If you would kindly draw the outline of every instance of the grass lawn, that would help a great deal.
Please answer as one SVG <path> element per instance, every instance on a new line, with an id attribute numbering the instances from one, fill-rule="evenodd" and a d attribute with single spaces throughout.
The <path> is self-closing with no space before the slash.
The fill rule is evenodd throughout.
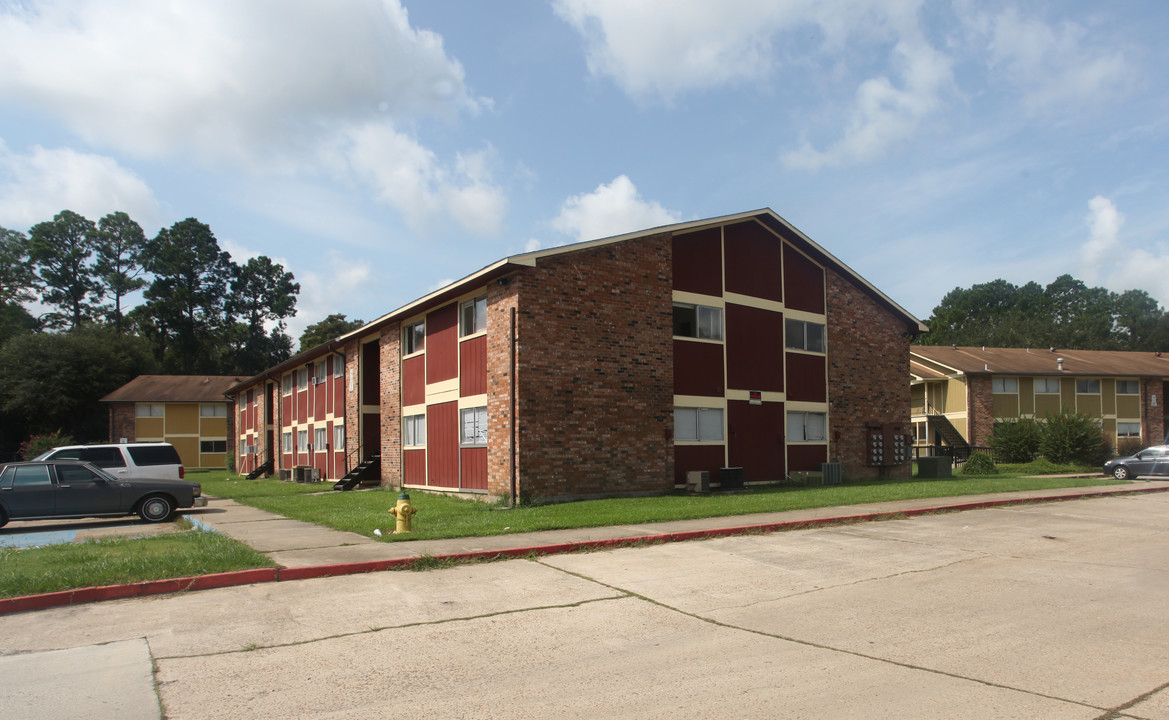
<path id="1" fill-rule="evenodd" d="M 193 576 L 215 573 L 276 566 L 268 557 L 220 534 L 207 531 L 192 530 L 184 532 L 143 538 L 117 538 L 36 548 L 0 548 L 0 597 L 17 597 L 79 588 Z"/>
<path id="2" fill-rule="evenodd" d="M 350 492 L 331 491 L 332 483 L 305 485 L 269 479 L 249 480 L 222 473 L 191 477 L 203 483 L 205 495 L 232 498 L 242 503 L 293 518 L 386 541 L 496 535 L 532 531 L 678 520 L 934 497 L 973 495 L 1007 491 L 1115 484 L 1120 481 L 1098 475 L 1089 478 L 1023 477 L 1030 467 L 1009 467 L 1010 474 L 987 477 L 852 483 L 836 486 L 756 487 L 745 493 L 697 495 L 675 494 L 655 497 L 596 500 L 504 509 L 495 504 L 424 492 L 411 492 L 411 502 L 419 511 L 413 520 L 414 533 L 392 536 L 395 520 L 387 511 L 396 504 L 397 491 L 385 488 Z M 1077 468 L 1043 468 L 1049 472 L 1075 472 Z M 377 538 L 373 529 L 380 529 L 384 534 Z"/>

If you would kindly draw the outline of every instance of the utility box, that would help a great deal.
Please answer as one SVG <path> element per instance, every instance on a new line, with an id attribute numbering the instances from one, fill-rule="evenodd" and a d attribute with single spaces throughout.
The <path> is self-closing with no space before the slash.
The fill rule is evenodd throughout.
<path id="1" fill-rule="evenodd" d="M 710 491 L 710 475 L 709 471 L 688 471 L 686 476 L 687 478 L 687 490 L 691 492 L 706 493 Z"/>
<path id="2" fill-rule="evenodd" d="M 720 481 L 720 489 L 724 490 L 733 489 L 744 489 L 744 476 L 742 467 L 725 467 L 720 469 L 719 477 Z"/>
<path id="3" fill-rule="evenodd" d="M 927 456 L 918 458 L 918 478 L 947 478 L 952 477 L 952 459 L 947 456 Z"/>
<path id="4" fill-rule="evenodd" d="M 904 464 L 911 461 L 913 440 L 912 436 L 903 432 L 901 424 L 891 423 L 871 423 L 866 426 L 866 465 L 873 467 L 890 467 Z"/>
<path id="5" fill-rule="evenodd" d="M 820 470 L 822 477 L 822 483 L 825 485 L 842 483 L 842 467 L 841 463 L 835 462 L 820 463 Z"/>

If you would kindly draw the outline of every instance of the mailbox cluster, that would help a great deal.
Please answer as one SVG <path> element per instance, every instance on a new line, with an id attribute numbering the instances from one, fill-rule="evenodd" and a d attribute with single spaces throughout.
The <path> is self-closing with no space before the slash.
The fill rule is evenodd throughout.
<path id="1" fill-rule="evenodd" d="M 867 430 L 867 446 L 866 459 L 867 465 L 875 467 L 884 467 L 900 465 L 911 461 L 912 437 L 901 431 L 901 426 L 892 422 L 879 425 L 868 425 Z"/>

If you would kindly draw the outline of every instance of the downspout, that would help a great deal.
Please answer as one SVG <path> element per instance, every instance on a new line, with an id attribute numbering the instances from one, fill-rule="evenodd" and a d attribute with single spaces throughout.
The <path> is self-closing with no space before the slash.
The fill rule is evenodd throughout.
<path id="1" fill-rule="evenodd" d="M 516 309 L 513 305 L 510 309 L 509 355 L 510 408 L 509 433 L 510 481 L 510 507 L 515 508 L 518 498 L 517 486 L 516 449 L 516 410 L 517 406 L 516 395 Z"/>

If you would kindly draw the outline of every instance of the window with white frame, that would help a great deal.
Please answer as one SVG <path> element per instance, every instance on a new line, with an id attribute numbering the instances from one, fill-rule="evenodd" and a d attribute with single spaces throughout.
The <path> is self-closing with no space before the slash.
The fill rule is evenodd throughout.
<path id="1" fill-rule="evenodd" d="M 291 453 L 293 450 L 292 431 L 282 432 L 281 439 L 281 451 Z"/>
<path id="2" fill-rule="evenodd" d="M 992 380 L 992 393 L 1018 393 L 1018 379 L 1013 377 L 994 377 Z"/>
<path id="3" fill-rule="evenodd" d="M 487 445 L 487 407 L 481 407 L 465 408 L 460 410 L 461 421 L 460 444 L 464 446 Z"/>
<path id="4" fill-rule="evenodd" d="M 326 363 L 323 359 L 315 363 L 314 368 L 314 376 L 313 378 L 314 384 L 321 384 L 325 382 L 327 378 L 326 375 Z"/>
<path id="5" fill-rule="evenodd" d="M 293 373 L 286 373 L 282 378 L 282 395 L 291 395 L 293 383 Z"/>
<path id="6" fill-rule="evenodd" d="M 787 442 L 821 442 L 826 440 L 826 414 L 821 412 L 789 411 L 787 415 Z"/>
<path id="7" fill-rule="evenodd" d="M 297 430 L 297 452 L 302 453 L 308 452 L 308 430 Z"/>
<path id="8" fill-rule="evenodd" d="M 225 404 L 218 403 L 200 404 L 200 417 L 227 417 L 227 408 Z"/>
<path id="9" fill-rule="evenodd" d="M 486 330 L 486 295 L 464 302 L 460 307 L 460 338 Z"/>
<path id="10" fill-rule="evenodd" d="M 165 404 L 138 403 L 136 406 L 136 417 L 163 417 L 165 412 Z"/>
<path id="11" fill-rule="evenodd" d="M 309 367 L 301 367 L 296 372 L 296 378 L 297 390 L 303 391 L 303 390 L 307 389 L 309 381 Z"/>
<path id="12" fill-rule="evenodd" d="M 238 397 L 238 407 L 241 412 L 246 408 L 247 399 L 245 394 L 241 393 Z"/>
<path id="13" fill-rule="evenodd" d="M 344 451 L 346 446 L 345 443 L 345 429 L 343 425 L 334 425 L 333 430 L 334 439 L 333 446 L 334 451 Z"/>
<path id="14" fill-rule="evenodd" d="M 1118 438 L 1127 438 L 1134 437 L 1139 438 L 1141 434 L 1141 426 L 1140 422 L 1117 422 L 1117 434 Z"/>
<path id="15" fill-rule="evenodd" d="M 1034 392 L 1037 394 L 1058 394 L 1060 391 L 1060 382 L 1059 378 L 1036 378 L 1034 381 Z"/>
<path id="16" fill-rule="evenodd" d="M 1099 394 L 1101 390 L 1101 384 L 1099 379 L 1076 379 L 1076 390 L 1077 394 Z"/>
<path id="17" fill-rule="evenodd" d="M 785 344 L 788 349 L 800 350 L 821 353 L 825 352 L 825 325 L 818 323 L 788 318 L 785 322 Z"/>
<path id="18" fill-rule="evenodd" d="M 246 439 L 239 439 L 239 454 L 242 459 L 247 453 L 247 444 Z"/>
<path id="19" fill-rule="evenodd" d="M 328 442 L 327 427 L 320 427 L 315 428 L 314 451 L 321 452 L 328 450 Z"/>
<path id="20" fill-rule="evenodd" d="M 684 337 L 714 340 L 723 340 L 723 312 L 721 308 L 694 304 L 673 303 L 673 336 L 678 337 Z"/>
<path id="21" fill-rule="evenodd" d="M 1138 380 L 1116 380 L 1116 394 L 1135 395 L 1140 394 L 1140 386 Z"/>
<path id="22" fill-rule="evenodd" d="M 425 323 L 421 321 L 405 325 L 402 330 L 402 355 L 409 355 L 424 350 L 425 344 Z"/>
<path id="23" fill-rule="evenodd" d="M 333 356 L 333 377 L 338 378 L 343 377 L 344 373 L 345 359 L 345 355 L 338 354 Z"/>
<path id="24" fill-rule="evenodd" d="M 403 417 L 403 446 L 426 446 L 426 430 L 425 413 Z"/>
<path id="25" fill-rule="evenodd" d="M 723 412 L 722 408 L 676 407 L 674 412 L 675 442 L 722 442 L 724 438 L 723 425 Z"/>

